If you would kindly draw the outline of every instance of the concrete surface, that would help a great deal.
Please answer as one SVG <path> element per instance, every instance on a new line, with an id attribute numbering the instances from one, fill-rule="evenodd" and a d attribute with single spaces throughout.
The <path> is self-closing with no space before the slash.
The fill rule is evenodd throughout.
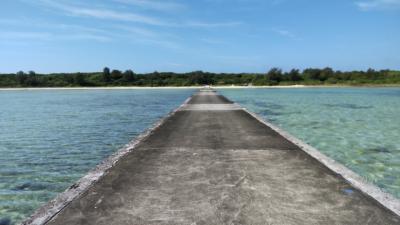
<path id="1" fill-rule="evenodd" d="M 201 92 L 190 100 L 187 105 L 170 117 L 147 138 L 140 142 L 133 151 L 121 158 L 102 178 L 50 220 L 47 224 L 167 224 L 316 224 L 400 224 L 400 218 L 371 198 L 353 188 L 343 179 L 289 141 L 245 111 L 226 105 L 232 102 L 214 92 L 206 92 Z M 204 106 L 191 111 L 190 105 L 200 104 Z M 222 104 L 217 110 L 205 105 Z"/>

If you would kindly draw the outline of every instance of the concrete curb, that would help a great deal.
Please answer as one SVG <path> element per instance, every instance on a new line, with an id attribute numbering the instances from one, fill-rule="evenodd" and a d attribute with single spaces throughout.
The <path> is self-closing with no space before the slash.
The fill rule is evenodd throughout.
<path id="1" fill-rule="evenodd" d="M 322 153 L 315 148 L 307 144 L 275 125 L 265 120 L 258 115 L 250 111 L 245 108 L 241 108 L 248 113 L 260 122 L 266 125 L 297 146 L 307 154 L 341 177 L 353 187 L 377 202 L 384 207 L 395 214 L 400 217 L 400 200 L 376 186 L 370 183 L 360 176 L 343 165 L 337 162 L 331 158 Z"/>
<path id="2" fill-rule="evenodd" d="M 107 158 L 94 168 L 63 192 L 57 195 L 55 198 L 39 208 L 27 219 L 20 224 L 23 225 L 41 225 L 48 222 L 72 202 L 72 201 L 80 196 L 91 187 L 99 180 L 108 173 L 109 170 L 122 158 L 134 150 L 139 144 L 145 140 L 169 118 L 182 108 L 189 102 L 193 95 L 188 98 L 178 107 L 159 120 L 149 128 L 126 145 Z"/>

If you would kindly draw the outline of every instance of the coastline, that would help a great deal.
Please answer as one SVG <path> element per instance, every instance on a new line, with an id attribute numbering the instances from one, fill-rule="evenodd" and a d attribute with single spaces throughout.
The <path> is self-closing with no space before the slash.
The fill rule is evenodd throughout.
<path id="1" fill-rule="evenodd" d="M 19 91 L 24 90 L 28 91 L 43 90 L 121 90 L 146 89 L 193 89 L 202 88 L 199 86 L 194 86 L 176 87 L 172 86 L 164 87 L 145 87 L 129 86 L 125 87 L 123 86 L 120 86 L 116 87 L 28 87 L 8 88 L 0 88 L 0 91 Z"/>
<path id="2" fill-rule="evenodd" d="M 47 90 L 135 90 L 158 89 L 196 89 L 205 87 L 203 86 L 174 86 L 152 87 L 148 86 L 144 87 L 134 86 L 120 86 L 110 87 L 105 86 L 101 87 L 20 87 L 0 88 L 0 91 L 19 91 L 26 90 L 24 91 Z M 237 86 L 233 85 L 227 86 L 210 86 L 210 87 L 218 89 L 270 89 L 298 88 L 399 88 L 400 84 L 377 85 L 371 84 L 367 84 L 365 85 L 288 85 L 266 86 Z"/>

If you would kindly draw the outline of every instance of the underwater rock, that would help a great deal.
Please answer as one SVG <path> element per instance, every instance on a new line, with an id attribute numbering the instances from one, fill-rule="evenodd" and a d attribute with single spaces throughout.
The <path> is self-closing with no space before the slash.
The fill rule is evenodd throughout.
<path id="1" fill-rule="evenodd" d="M 37 183 L 27 182 L 16 186 L 14 189 L 14 190 L 18 190 L 22 191 L 25 190 L 29 190 L 33 191 L 42 190 L 47 188 L 47 185 L 46 185 L 42 183 Z"/>
<path id="2" fill-rule="evenodd" d="M 274 111 L 267 109 L 263 109 L 265 110 L 261 110 L 259 113 L 263 115 L 270 116 L 277 116 L 282 115 L 282 114 L 275 111 Z"/>
<path id="3" fill-rule="evenodd" d="M 0 225 L 11 225 L 11 219 L 9 218 L 0 218 Z"/>
<path id="4" fill-rule="evenodd" d="M 334 108 L 339 107 L 339 108 L 356 109 L 369 109 L 374 107 L 370 106 L 361 106 L 354 104 L 340 103 L 342 104 L 325 104 L 323 105 L 329 107 Z"/>
<path id="5" fill-rule="evenodd" d="M 366 150 L 369 151 L 377 153 L 389 153 L 391 152 L 389 148 L 385 147 L 377 147 L 373 148 L 370 148 Z"/>

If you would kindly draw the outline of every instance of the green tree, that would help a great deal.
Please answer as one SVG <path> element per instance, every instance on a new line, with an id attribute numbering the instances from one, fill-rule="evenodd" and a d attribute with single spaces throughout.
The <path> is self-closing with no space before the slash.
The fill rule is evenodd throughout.
<path id="1" fill-rule="evenodd" d="M 122 72 L 118 70 L 112 70 L 111 75 L 111 79 L 114 80 L 118 80 L 122 78 Z"/>
<path id="2" fill-rule="evenodd" d="M 123 81 L 128 82 L 133 82 L 135 79 L 135 75 L 133 71 L 131 70 L 126 70 L 123 74 Z"/>
<path id="3" fill-rule="evenodd" d="M 266 85 L 267 83 L 266 76 L 258 75 L 256 75 L 253 80 L 252 79 L 251 85 L 258 86 Z"/>
<path id="4" fill-rule="evenodd" d="M 320 78 L 320 76 L 321 70 L 319 69 L 308 68 L 303 71 L 303 76 L 304 74 L 305 79 L 310 80 L 319 80 Z"/>
<path id="5" fill-rule="evenodd" d="M 267 73 L 266 78 L 266 80 L 269 81 L 270 84 L 273 85 L 279 84 L 279 82 L 283 80 L 282 71 L 281 69 L 277 68 L 273 68 Z"/>
<path id="6" fill-rule="evenodd" d="M 22 71 L 18 71 L 20 72 L 17 72 L 16 77 L 16 79 L 19 85 L 24 86 L 27 79 L 27 75 Z"/>
<path id="7" fill-rule="evenodd" d="M 103 70 L 103 75 L 102 73 L 103 77 L 103 81 L 105 82 L 109 82 L 111 81 L 111 77 L 110 70 L 108 67 L 105 67 Z"/>
<path id="8" fill-rule="evenodd" d="M 77 72 L 74 76 L 74 84 L 81 86 L 84 86 L 85 84 L 85 78 L 83 74 L 78 72 L 78 74 Z"/>
<path id="9" fill-rule="evenodd" d="M 40 82 L 39 81 L 38 77 L 36 73 L 32 71 L 29 71 L 29 73 L 25 82 L 28 86 L 34 86 L 34 87 L 39 85 Z"/>
<path id="10" fill-rule="evenodd" d="M 290 81 L 293 81 L 295 82 L 303 80 L 303 78 L 300 73 L 298 69 L 293 69 L 289 72 L 288 77 Z"/>
<path id="11" fill-rule="evenodd" d="M 323 69 L 322 69 L 319 76 L 319 80 L 322 81 L 326 81 L 328 79 L 333 77 L 334 76 L 334 72 L 331 68 L 327 67 Z"/>

